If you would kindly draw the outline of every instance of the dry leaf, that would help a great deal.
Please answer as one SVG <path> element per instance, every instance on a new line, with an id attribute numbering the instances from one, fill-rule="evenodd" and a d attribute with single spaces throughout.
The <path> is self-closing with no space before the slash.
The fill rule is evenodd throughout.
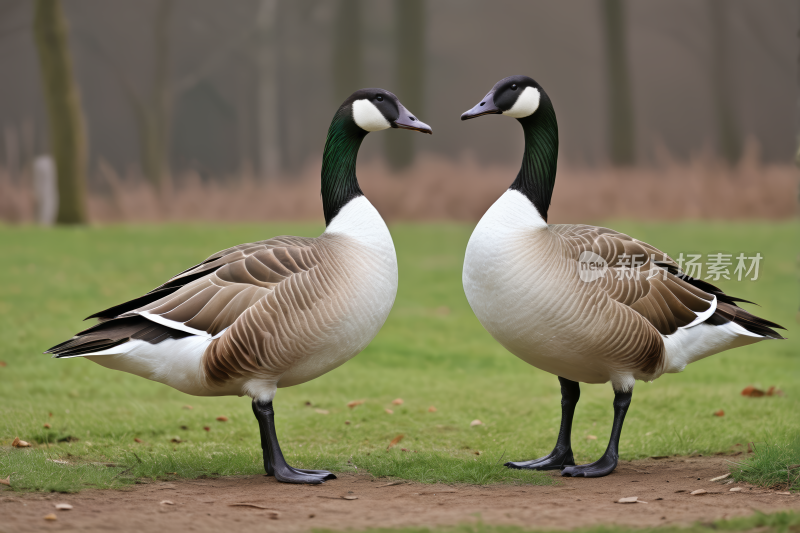
<path id="1" fill-rule="evenodd" d="M 194 408 L 190 405 L 185 405 L 181 408 L 188 410 L 192 410 Z"/>
<path id="2" fill-rule="evenodd" d="M 699 495 L 706 494 L 707 492 L 706 490 L 702 489 L 698 489 L 696 490 L 691 492 L 690 495 Z"/>
<path id="3" fill-rule="evenodd" d="M 390 409 L 385 409 L 385 412 L 390 415 L 393 415 L 394 413 L 394 411 Z"/>
<path id="4" fill-rule="evenodd" d="M 329 413 L 329 411 L 328 410 L 320 409 L 315 409 L 315 412 L 319 413 L 317 414 L 328 415 Z"/>
<path id="5" fill-rule="evenodd" d="M 10 475 L 6 477 L 8 478 L 2 479 L 0 479 L 0 484 L 8 486 L 11 486 L 10 477 Z"/>
<path id="6" fill-rule="evenodd" d="M 347 406 L 348 407 L 352 409 L 366 402 L 362 399 L 360 400 L 355 400 L 348 403 Z"/>
<path id="7" fill-rule="evenodd" d="M 15 437 L 14 441 L 12 442 L 12 446 L 17 448 L 30 447 L 31 445 L 27 442 L 19 439 L 19 437 Z"/>
<path id="8" fill-rule="evenodd" d="M 401 448 L 401 452 L 408 452 L 409 450 L 405 448 Z"/>
<path id="9" fill-rule="evenodd" d="M 387 450 L 391 449 L 393 447 L 401 441 L 403 440 L 404 436 L 403 434 L 399 434 L 390 442 L 387 448 Z"/>
<path id="10" fill-rule="evenodd" d="M 218 416 L 216 419 L 217 421 L 222 422 L 227 422 L 229 419 L 225 416 Z"/>
<path id="11" fill-rule="evenodd" d="M 359 498 L 356 496 L 342 496 L 342 499 L 347 500 L 356 500 Z"/>
<path id="12" fill-rule="evenodd" d="M 44 519 L 50 521 L 55 521 L 57 520 L 57 516 L 55 514 L 51 513 L 49 514 L 44 516 Z"/>
<path id="13" fill-rule="evenodd" d="M 475 455 L 479 455 L 477 456 L 481 455 L 481 452 L 479 451 L 475 451 L 473 452 Z"/>
<path id="14" fill-rule="evenodd" d="M 345 423 L 345 425 L 349 425 L 351 424 L 350 420 L 346 420 Z"/>
<path id="15" fill-rule="evenodd" d="M 44 423 L 43 427 L 46 429 L 50 429 L 51 427 L 52 426 L 48 423 Z"/>
<path id="16" fill-rule="evenodd" d="M 391 404 L 396 405 L 401 405 L 404 403 L 402 399 L 401 398 L 397 398 L 391 402 L 393 403 Z"/>
<path id="17" fill-rule="evenodd" d="M 729 492 L 738 492 L 742 491 L 742 487 L 734 487 L 730 489 L 729 488 Z"/>
<path id="18" fill-rule="evenodd" d="M 638 501 L 638 497 L 636 496 L 632 496 L 634 497 L 626 497 L 619 499 L 616 503 L 624 504 L 637 503 Z"/>
<path id="19" fill-rule="evenodd" d="M 783 391 L 778 389 L 777 390 L 775 386 L 770 386 L 766 393 L 767 396 L 774 396 L 772 395 L 779 396 L 783 396 Z"/>
<path id="20" fill-rule="evenodd" d="M 6 367 L 7 365 L 8 364 L 4 361 L 0 361 L 0 367 Z"/>
<path id="21" fill-rule="evenodd" d="M 211 429 L 210 426 L 204 426 L 203 429 L 208 432 Z"/>
<path id="22" fill-rule="evenodd" d="M 54 506 L 58 510 L 72 510 L 73 506 L 67 503 L 59 503 Z"/>
<path id="23" fill-rule="evenodd" d="M 171 441 L 173 443 L 180 443 L 182 442 L 180 438 L 178 437 L 174 437 L 176 438 L 172 438 Z"/>
<path id="24" fill-rule="evenodd" d="M 761 397 L 765 395 L 764 391 L 756 388 L 753 386 L 747 386 L 742 391 L 740 395 L 750 397 Z"/>
<path id="25" fill-rule="evenodd" d="M 587 435 L 587 440 L 597 440 L 597 436 L 591 435 Z"/>
<path id="26" fill-rule="evenodd" d="M 711 479 L 708 481 L 714 482 L 723 480 L 727 478 L 732 474 L 728 473 Z"/>
<path id="27" fill-rule="evenodd" d="M 136 443 L 140 443 L 140 444 L 144 442 L 142 440 L 138 438 L 134 438 L 134 440 Z"/>
<path id="28" fill-rule="evenodd" d="M 434 406 L 430 406 L 428 409 L 428 412 L 436 412 L 437 410 Z"/>
<path id="29" fill-rule="evenodd" d="M 724 410 L 721 409 L 713 413 L 714 416 L 719 417 L 723 417 L 725 413 L 724 414 Z"/>
<path id="30" fill-rule="evenodd" d="M 789 492 L 777 492 L 774 494 L 781 495 L 791 495 L 791 493 Z"/>
<path id="31" fill-rule="evenodd" d="M 173 501 L 169 500 L 164 500 L 159 503 L 162 505 L 175 505 L 175 503 Z"/>
<path id="32" fill-rule="evenodd" d="M 476 419 L 470 423 L 470 427 L 478 426 L 479 425 L 483 425 L 483 424 L 480 420 Z"/>

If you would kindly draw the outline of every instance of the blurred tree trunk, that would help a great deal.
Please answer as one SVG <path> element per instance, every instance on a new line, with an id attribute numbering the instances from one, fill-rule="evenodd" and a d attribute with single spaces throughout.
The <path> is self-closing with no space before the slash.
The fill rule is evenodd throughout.
<path id="1" fill-rule="evenodd" d="M 278 55 L 277 21 L 278 7 L 278 0 L 261 0 L 257 17 L 257 55 L 256 59 L 257 77 L 257 95 L 258 163 L 261 174 L 267 178 L 275 176 L 281 168 L 279 126 Z"/>
<path id="2" fill-rule="evenodd" d="M 726 162 L 732 165 L 738 162 L 742 153 L 742 137 L 734 110 L 732 89 L 734 85 L 730 75 L 731 68 L 727 27 L 729 5 L 728 0 L 711 0 L 709 4 L 710 10 L 712 46 L 712 58 L 711 73 L 712 95 L 719 148 L 722 156 Z"/>
<path id="3" fill-rule="evenodd" d="M 69 50 L 67 22 L 60 0 L 36 0 L 34 11 L 33 30 L 38 51 L 49 125 L 49 136 L 51 149 L 56 162 L 59 202 L 56 222 L 60 224 L 82 224 L 87 222 L 86 194 L 87 139 L 83 112 L 78 87 L 74 77 L 72 61 Z"/>
<path id="4" fill-rule="evenodd" d="M 170 71 L 171 54 L 170 39 L 170 23 L 172 16 L 173 0 L 161 0 L 157 6 L 154 27 L 154 67 L 152 93 L 147 104 L 140 102 L 135 106 L 139 123 L 141 162 L 144 174 L 157 190 L 163 193 L 170 184 L 169 162 L 172 100 L 173 98 Z"/>
<path id="5" fill-rule="evenodd" d="M 394 0 L 395 10 L 395 82 L 398 98 L 414 113 L 424 114 L 425 56 L 426 13 L 424 0 Z M 407 168 L 413 161 L 417 136 L 409 135 L 385 136 L 385 144 L 387 160 L 391 169 L 397 171 Z"/>
<path id="6" fill-rule="evenodd" d="M 633 115 L 633 100 L 627 51 L 627 27 L 624 0 L 602 0 L 602 14 L 604 23 L 607 66 L 607 82 L 609 121 L 609 137 L 611 161 L 616 166 L 627 166 L 635 163 L 635 145 Z"/>
<path id="7" fill-rule="evenodd" d="M 361 37 L 361 0 L 339 0 L 338 8 L 335 19 L 333 61 L 334 97 L 336 106 L 340 105 L 344 99 L 356 90 L 361 89 L 363 59 Z"/>

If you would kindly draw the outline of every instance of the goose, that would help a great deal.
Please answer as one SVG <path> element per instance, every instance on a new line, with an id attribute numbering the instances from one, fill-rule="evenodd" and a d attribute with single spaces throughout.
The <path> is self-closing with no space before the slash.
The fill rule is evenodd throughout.
<path id="1" fill-rule="evenodd" d="M 168 385 L 187 394 L 202 396 L 239 395 L 252 397 L 252 409 L 259 424 L 264 469 L 282 483 L 317 484 L 336 477 L 328 471 L 293 468 L 285 461 L 276 435 L 273 401 L 277 388 L 301 384 L 331 371 L 361 352 L 381 329 L 393 305 L 398 285 L 398 267 L 392 238 L 384 220 L 362 192 L 355 173 L 358 150 L 367 133 L 396 127 L 432 134 L 431 128 L 412 115 L 392 92 L 375 88 L 356 91 L 337 109 L 329 128 L 322 161 L 321 192 L 326 229 L 318 238 L 284 236 L 231 247 L 178 274 L 145 295 L 89 316 L 100 322 L 45 352 L 56 358 L 86 357 L 107 368 L 127 372 Z"/>
<path id="2" fill-rule="evenodd" d="M 508 351 L 537 368 L 558 376 L 562 398 L 562 420 L 554 451 L 538 459 L 505 463 L 510 469 L 561 470 L 562 476 L 597 477 L 608 475 L 617 467 L 620 434 L 636 380 L 651 381 L 665 373 L 681 372 L 686 365 L 716 353 L 768 339 L 783 339 L 773 328 L 783 328 L 737 307 L 737 302 L 753 303 L 727 295 L 711 283 L 685 275 L 679 263 L 649 244 L 610 229 L 585 225 L 548 225 L 547 216 L 556 177 L 558 145 L 558 129 L 553 103 L 540 85 L 528 76 L 513 76 L 500 80 L 479 103 L 461 116 L 462 121 L 496 113 L 516 118 L 523 128 L 525 144 L 521 169 L 508 190 L 487 210 L 472 233 L 466 249 L 462 275 L 463 288 L 471 308 L 485 329 Z M 579 382 L 591 384 L 610 382 L 614 391 L 612 431 L 607 449 L 598 461 L 576 466 L 571 445 L 571 425 L 580 393 Z"/>

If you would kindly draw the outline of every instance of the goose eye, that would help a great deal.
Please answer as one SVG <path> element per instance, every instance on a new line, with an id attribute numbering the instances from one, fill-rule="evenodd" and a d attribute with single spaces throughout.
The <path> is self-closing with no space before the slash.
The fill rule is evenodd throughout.
<path id="1" fill-rule="evenodd" d="M 376 98 L 377 101 L 383 101 L 383 97 L 382 95 L 378 95 Z"/>
<path id="2" fill-rule="evenodd" d="M 512 84 L 511 89 L 511 90 L 516 91 L 518 87 L 517 88 L 517 84 Z"/>

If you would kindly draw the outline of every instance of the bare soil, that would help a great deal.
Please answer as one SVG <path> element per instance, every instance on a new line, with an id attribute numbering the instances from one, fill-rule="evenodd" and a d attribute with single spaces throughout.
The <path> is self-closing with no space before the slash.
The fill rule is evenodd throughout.
<path id="1" fill-rule="evenodd" d="M 404 482 L 400 484 L 362 474 L 345 474 L 320 486 L 286 485 L 265 476 L 231 477 L 213 479 L 160 481 L 138 485 L 126 491 L 87 490 L 78 494 L 22 494 L 7 492 L 0 494 L 0 532 L 43 531 L 222 531 L 233 526 L 238 533 L 253 531 L 307 531 L 311 529 L 357 530 L 372 527 L 433 526 L 483 521 L 488 524 L 512 524 L 530 528 L 567 529 L 598 524 L 614 524 L 643 527 L 664 524 L 685 524 L 751 514 L 755 511 L 800 510 L 800 494 L 785 495 L 743 484 L 709 481 L 727 472 L 727 460 L 717 457 L 651 459 L 621 463 L 614 474 L 601 479 L 559 478 L 559 485 L 543 487 L 522 485 L 467 486 L 428 485 Z M 645 503 L 617 504 L 618 499 L 635 495 Z M 56 511 L 56 503 L 71 503 L 73 510 Z M 689 495 L 696 489 L 705 489 L 706 495 Z M 57 514 L 55 522 L 44 519 L 49 513 Z M 732 487 L 742 487 L 742 492 L 729 492 Z"/>

